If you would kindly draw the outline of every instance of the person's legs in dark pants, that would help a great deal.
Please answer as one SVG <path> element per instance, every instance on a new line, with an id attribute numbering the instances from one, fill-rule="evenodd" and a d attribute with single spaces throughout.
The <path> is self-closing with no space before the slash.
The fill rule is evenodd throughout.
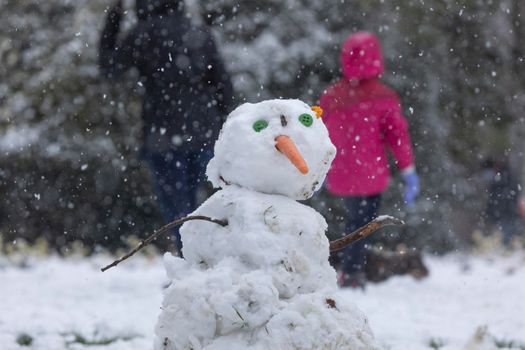
<path id="1" fill-rule="evenodd" d="M 381 194 L 372 196 L 346 197 L 345 202 L 347 217 L 346 233 L 348 234 L 365 225 L 376 217 L 377 217 L 381 198 Z M 357 278 L 362 279 L 363 269 L 366 262 L 366 246 L 369 240 L 365 238 L 354 243 L 344 250 L 342 256 L 342 271 L 344 275 L 343 281 L 346 277 L 349 283 L 353 283 L 352 278 Z"/>
<path id="2" fill-rule="evenodd" d="M 187 215 L 194 205 L 194 199 L 192 195 L 192 187 L 188 185 L 191 182 L 188 177 L 189 164 L 187 152 L 170 151 L 165 153 L 152 153 L 147 155 L 146 158 L 152 172 L 158 203 L 162 214 L 166 223 Z M 173 231 L 173 238 L 178 249 L 181 254 L 182 244 L 177 226 Z"/>
<path id="3" fill-rule="evenodd" d="M 510 217 L 503 217 L 505 218 L 500 218 L 496 225 L 503 235 L 503 242 L 502 242 L 505 247 L 510 247 L 511 245 L 512 240 L 516 232 L 516 227 L 514 218 Z"/>
<path id="4" fill-rule="evenodd" d="M 170 151 L 163 154 L 159 153 L 152 153 L 145 155 L 153 175 L 155 190 L 162 215 L 166 223 L 185 216 L 197 208 L 197 189 L 205 177 L 204 175 L 206 166 L 212 154 L 210 150 L 202 151 Z M 172 236 L 181 257 L 182 255 L 182 243 L 178 226 L 172 230 Z"/>

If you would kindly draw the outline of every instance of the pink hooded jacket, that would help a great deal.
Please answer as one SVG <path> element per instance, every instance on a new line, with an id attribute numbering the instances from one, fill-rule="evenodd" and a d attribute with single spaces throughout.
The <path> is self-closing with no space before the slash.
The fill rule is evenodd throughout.
<path id="1" fill-rule="evenodd" d="M 413 167 L 414 159 L 406 120 L 402 115 L 399 98 L 395 92 L 380 82 L 379 77 L 384 70 L 384 63 L 378 38 L 371 33 L 361 32 L 350 36 L 343 45 L 341 56 L 341 64 L 344 77 L 329 87 L 321 97 L 320 102 L 323 111 L 323 119 L 329 131 L 331 139 L 337 149 L 337 155 L 328 174 L 327 181 L 328 190 L 334 194 L 348 196 L 365 196 L 383 193 L 388 185 L 390 175 L 387 156 L 387 148 L 391 151 L 400 170 L 407 170 Z"/>

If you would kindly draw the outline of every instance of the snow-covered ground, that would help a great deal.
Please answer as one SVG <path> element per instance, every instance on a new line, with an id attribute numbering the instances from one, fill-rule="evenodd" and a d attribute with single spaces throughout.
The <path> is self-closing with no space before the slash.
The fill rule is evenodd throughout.
<path id="1" fill-rule="evenodd" d="M 153 329 L 160 309 L 163 284 L 167 282 L 161 260 L 136 257 L 104 273 L 98 270 L 112 258 L 99 256 L 87 259 L 31 258 L 28 267 L 20 268 L 4 260 L 0 265 L 0 349 L 40 349 L 44 350 L 65 349 L 110 349 L 143 350 L 152 349 Z M 368 317 L 376 336 L 386 349 L 463 349 L 478 327 L 486 325 L 497 341 L 500 348 L 514 342 L 514 349 L 525 349 L 525 256 L 521 253 L 506 257 L 476 257 L 460 258 L 456 256 L 426 259 L 431 272 L 430 277 L 422 281 L 416 281 L 409 277 L 398 277 L 381 284 L 369 286 L 365 292 L 348 290 L 347 295 Z M 23 342 L 31 346 L 18 345 Z"/>

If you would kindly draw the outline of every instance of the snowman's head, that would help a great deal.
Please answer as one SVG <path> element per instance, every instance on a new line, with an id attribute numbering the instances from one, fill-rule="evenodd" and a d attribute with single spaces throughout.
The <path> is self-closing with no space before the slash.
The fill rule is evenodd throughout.
<path id="1" fill-rule="evenodd" d="M 299 200 L 310 198 L 316 190 L 320 188 L 336 152 L 334 145 L 330 141 L 328 132 L 320 116 L 320 110 L 309 106 L 300 100 L 269 100 L 254 104 L 246 103 L 235 109 L 229 116 L 222 129 L 214 149 L 214 157 L 207 166 L 207 176 L 215 187 L 223 187 L 233 184 L 267 194 L 280 194 Z"/>

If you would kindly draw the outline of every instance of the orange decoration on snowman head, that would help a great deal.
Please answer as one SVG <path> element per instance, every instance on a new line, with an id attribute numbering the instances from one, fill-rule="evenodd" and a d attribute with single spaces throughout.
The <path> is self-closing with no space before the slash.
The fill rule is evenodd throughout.
<path id="1" fill-rule="evenodd" d="M 323 113 L 323 111 L 321 107 L 319 106 L 313 106 L 312 105 L 311 110 L 314 111 L 317 117 L 317 118 L 321 118 Z"/>

